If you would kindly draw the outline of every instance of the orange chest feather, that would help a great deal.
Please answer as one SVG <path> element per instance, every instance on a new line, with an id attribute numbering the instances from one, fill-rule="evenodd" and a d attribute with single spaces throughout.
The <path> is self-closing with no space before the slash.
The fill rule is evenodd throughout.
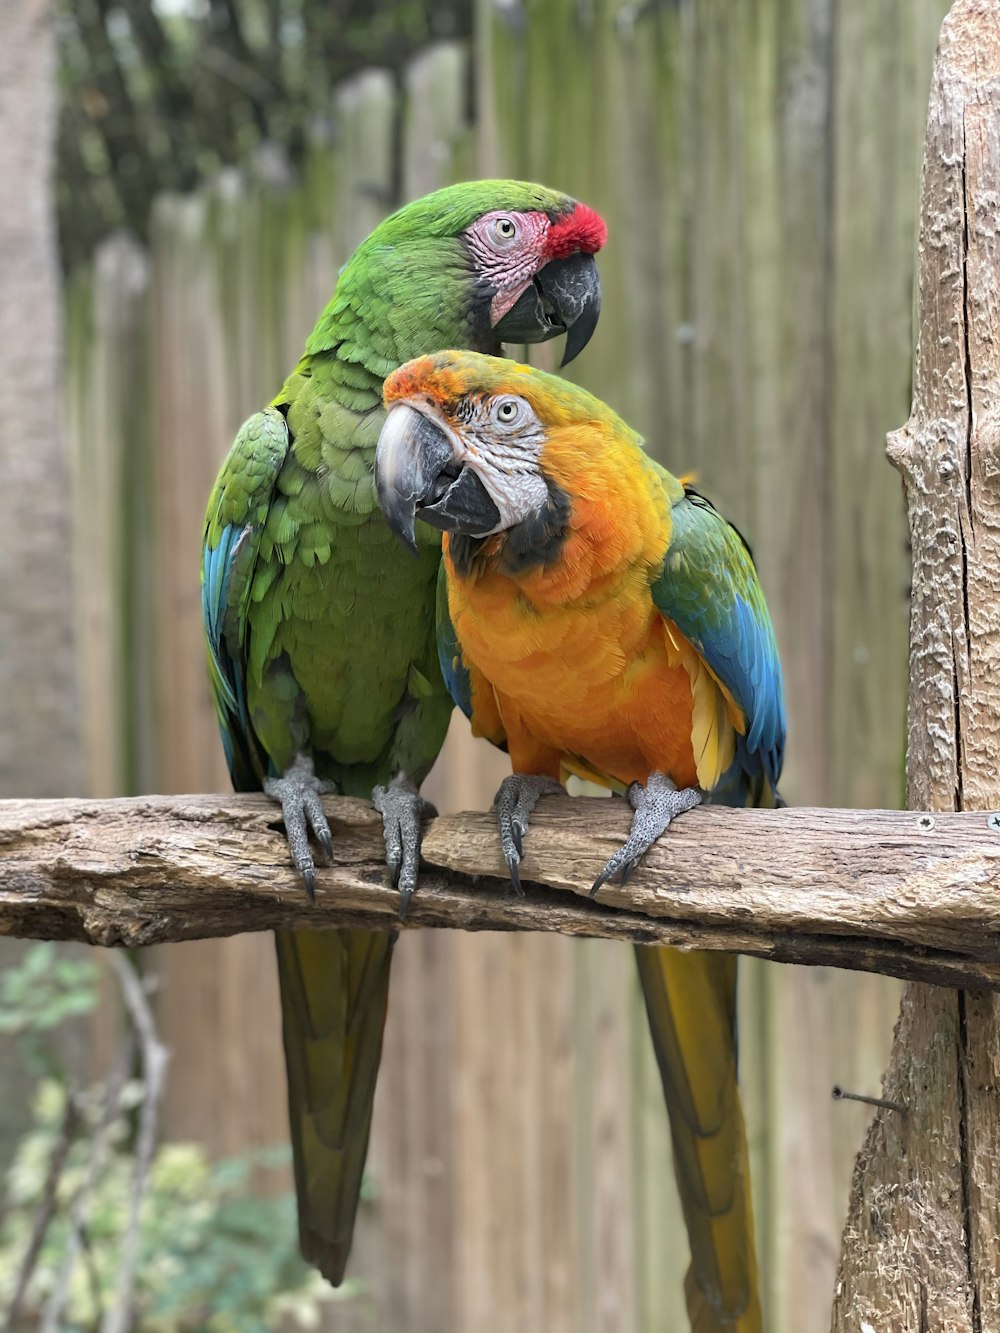
<path id="1" fill-rule="evenodd" d="M 590 596 L 539 602 L 509 577 L 492 573 L 477 580 L 449 579 L 449 607 L 464 658 L 491 683 L 509 740 L 513 763 L 518 767 L 518 748 L 546 748 L 580 758 L 597 771 L 624 782 L 644 781 L 654 769 L 667 772 L 680 786 L 696 782 L 692 737 L 693 700 L 690 676 L 683 659 L 693 650 L 670 635 L 650 598 L 647 566 L 590 579 Z M 571 559 L 563 574 L 571 584 L 576 582 Z"/>

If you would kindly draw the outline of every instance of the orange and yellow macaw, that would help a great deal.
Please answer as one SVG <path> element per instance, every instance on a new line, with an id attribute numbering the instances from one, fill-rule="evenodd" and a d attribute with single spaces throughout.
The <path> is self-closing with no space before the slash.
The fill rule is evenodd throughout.
<path id="1" fill-rule="evenodd" d="M 391 526 L 412 546 L 416 516 L 444 530 L 444 595 L 439 595 L 438 650 L 448 686 L 478 734 L 509 748 L 513 771 L 498 791 L 496 805 L 501 844 L 516 889 L 522 844 L 533 805 L 569 771 L 626 793 L 634 811 L 629 838 L 595 878 L 594 893 L 616 873 L 625 877 L 674 816 L 706 799 L 740 805 L 776 802 L 785 731 L 781 671 L 772 626 L 748 546 L 708 502 L 645 455 L 640 439 L 611 409 L 577 386 L 524 366 L 473 353 L 445 352 L 412 360 L 390 375 L 383 388 L 387 414 L 376 456 L 377 493 Z M 670 1116 L 676 1171 L 692 1252 L 686 1299 L 695 1333 L 760 1333 L 762 1326 L 744 1125 L 738 1090 L 735 1021 L 736 958 L 644 946 L 636 949 L 640 977 Z"/>

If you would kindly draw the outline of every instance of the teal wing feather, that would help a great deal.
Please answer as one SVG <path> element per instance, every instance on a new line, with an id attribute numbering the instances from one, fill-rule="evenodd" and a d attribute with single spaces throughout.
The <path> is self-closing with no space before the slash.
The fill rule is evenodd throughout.
<path id="1" fill-rule="evenodd" d="M 439 568 L 436 593 L 436 634 L 439 665 L 447 689 L 454 702 L 471 721 L 472 715 L 471 681 L 449 613 L 445 565 L 443 560 Z"/>
<path id="2" fill-rule="evenodd" d="M 283 413 L 273 407 L 251 416 L 240 429 L 214 487 L 207 512 L 202 557 L 201 584 L 202 611 L 208 651 L 210 676 L 217 717 L 231 776 L 236 790 L 257 790 L 270 768 L 254 733 L 247 706 L 245 665 L 248 649 L 250 591 L 264 524 L 273 497 L 278 476 L 289 450 L 289 434 Z"/>
<path id="3" fill-rule="evenodd" d="M 688 486 L 672 508 L 672 536 L 660 573 L 651 590 L 656 606 L 691 642 L 732 695 L 746 717 L 746 733 L 738 737 L 734 777 L 763 778 L 774 791 L 781 773 L 786 730 L 781 667 L 773 628 L 750 550 L 742 536 L 697 492 Z M 726 776 L 718 785 L 725 790 Z"/>

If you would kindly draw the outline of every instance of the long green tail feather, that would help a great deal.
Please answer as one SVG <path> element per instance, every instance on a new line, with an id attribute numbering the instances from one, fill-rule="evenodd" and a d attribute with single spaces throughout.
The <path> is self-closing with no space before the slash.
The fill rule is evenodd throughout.
<path id="1" fill-rule="evenodd" d="M 288 1099 L 302 1254 L 335 1286 L 342 1281 L 350 1249 L 372 1119 L 373 1102 L 387 1008 L 390 965 L 395 933 L 357 930 L 278 932 L 276 938 L 288 1083 Z"/>

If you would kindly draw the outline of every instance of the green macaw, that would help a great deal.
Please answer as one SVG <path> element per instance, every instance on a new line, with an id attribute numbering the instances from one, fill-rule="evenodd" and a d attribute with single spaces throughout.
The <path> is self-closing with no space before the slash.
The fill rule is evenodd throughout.
<path id="1" fill-rule="evenodd" d="M 701 496 L 647 457 L 638 436 L 605 405 L 575 385 L 522 365 L 468 352 L 445 351 L 404 364 L 385 381 L 388 414 L 377 451 L 376 478 L 380 501 L 394 529 L 410 545 L 418 538 L 417 516 L 445 532 L 438 645 L 445 679 L 476 733 L 507 746 L 513 769 L 495 799 L 500 842 L 515 887 L 531 809 L 568 772 L 627 794 L 634 813 L 630 836 L 596 877 L 592 894 L 615 875 L 627 876 L 670 821 L 702 800 L 740 805 L 776 803 L 785 739 L 782 672 L 771 622 L 749 550 L 737 532 Z M 736 957 L 638 946 L 638 970 L 671 1122 L 677 1178 L 693 1257 L 686 1292 L 695 1333 L 761 1333 L 763 1325 L 755 1257 L 747 1146 L 736 1076 Z"/>
<path id="2" fill-rule="evenodd" d="M 410 356 L 455 346 L 500 353 L 502 343 L 540 342 L 566 332 L 565 361 L 585 347 L 599 317 L 600 289 L 593 255 L 605 241 L 605 225 L 596 213 L 568 197 L 532 183 L 480 180 L 446 188 L 406 206 L 380 224 L 347 263 L 296 367 L 271 405 L 244 423 L 219 473 L 207 510 L 202 567 L 202 606 L 213 692 L 230 773 L 236 790 L 263 790 L 280 802 L 292 857 L 312 897 L 315 883 L 309 831 L 329 857 L 333 843 L 320 798 L 326 790 L 372 799 L 382 815 L 388 864 L 404 910 L 416 884 L 423 803 L 417 790 L 443 744 L 452 704 L 438 666 L 434 633 L 435 588 L 440 560 L 440 535 L 426 529 L 413 560 L 396 544 L 377 505 L 373 481 L 375 448 L 384 418 L 383 378 Z M 335 1285 L 344 1277 L 362 1179 L 385 1016 L 394 933 L 344 929 L 276 935 L 301 1251 Z"/>

